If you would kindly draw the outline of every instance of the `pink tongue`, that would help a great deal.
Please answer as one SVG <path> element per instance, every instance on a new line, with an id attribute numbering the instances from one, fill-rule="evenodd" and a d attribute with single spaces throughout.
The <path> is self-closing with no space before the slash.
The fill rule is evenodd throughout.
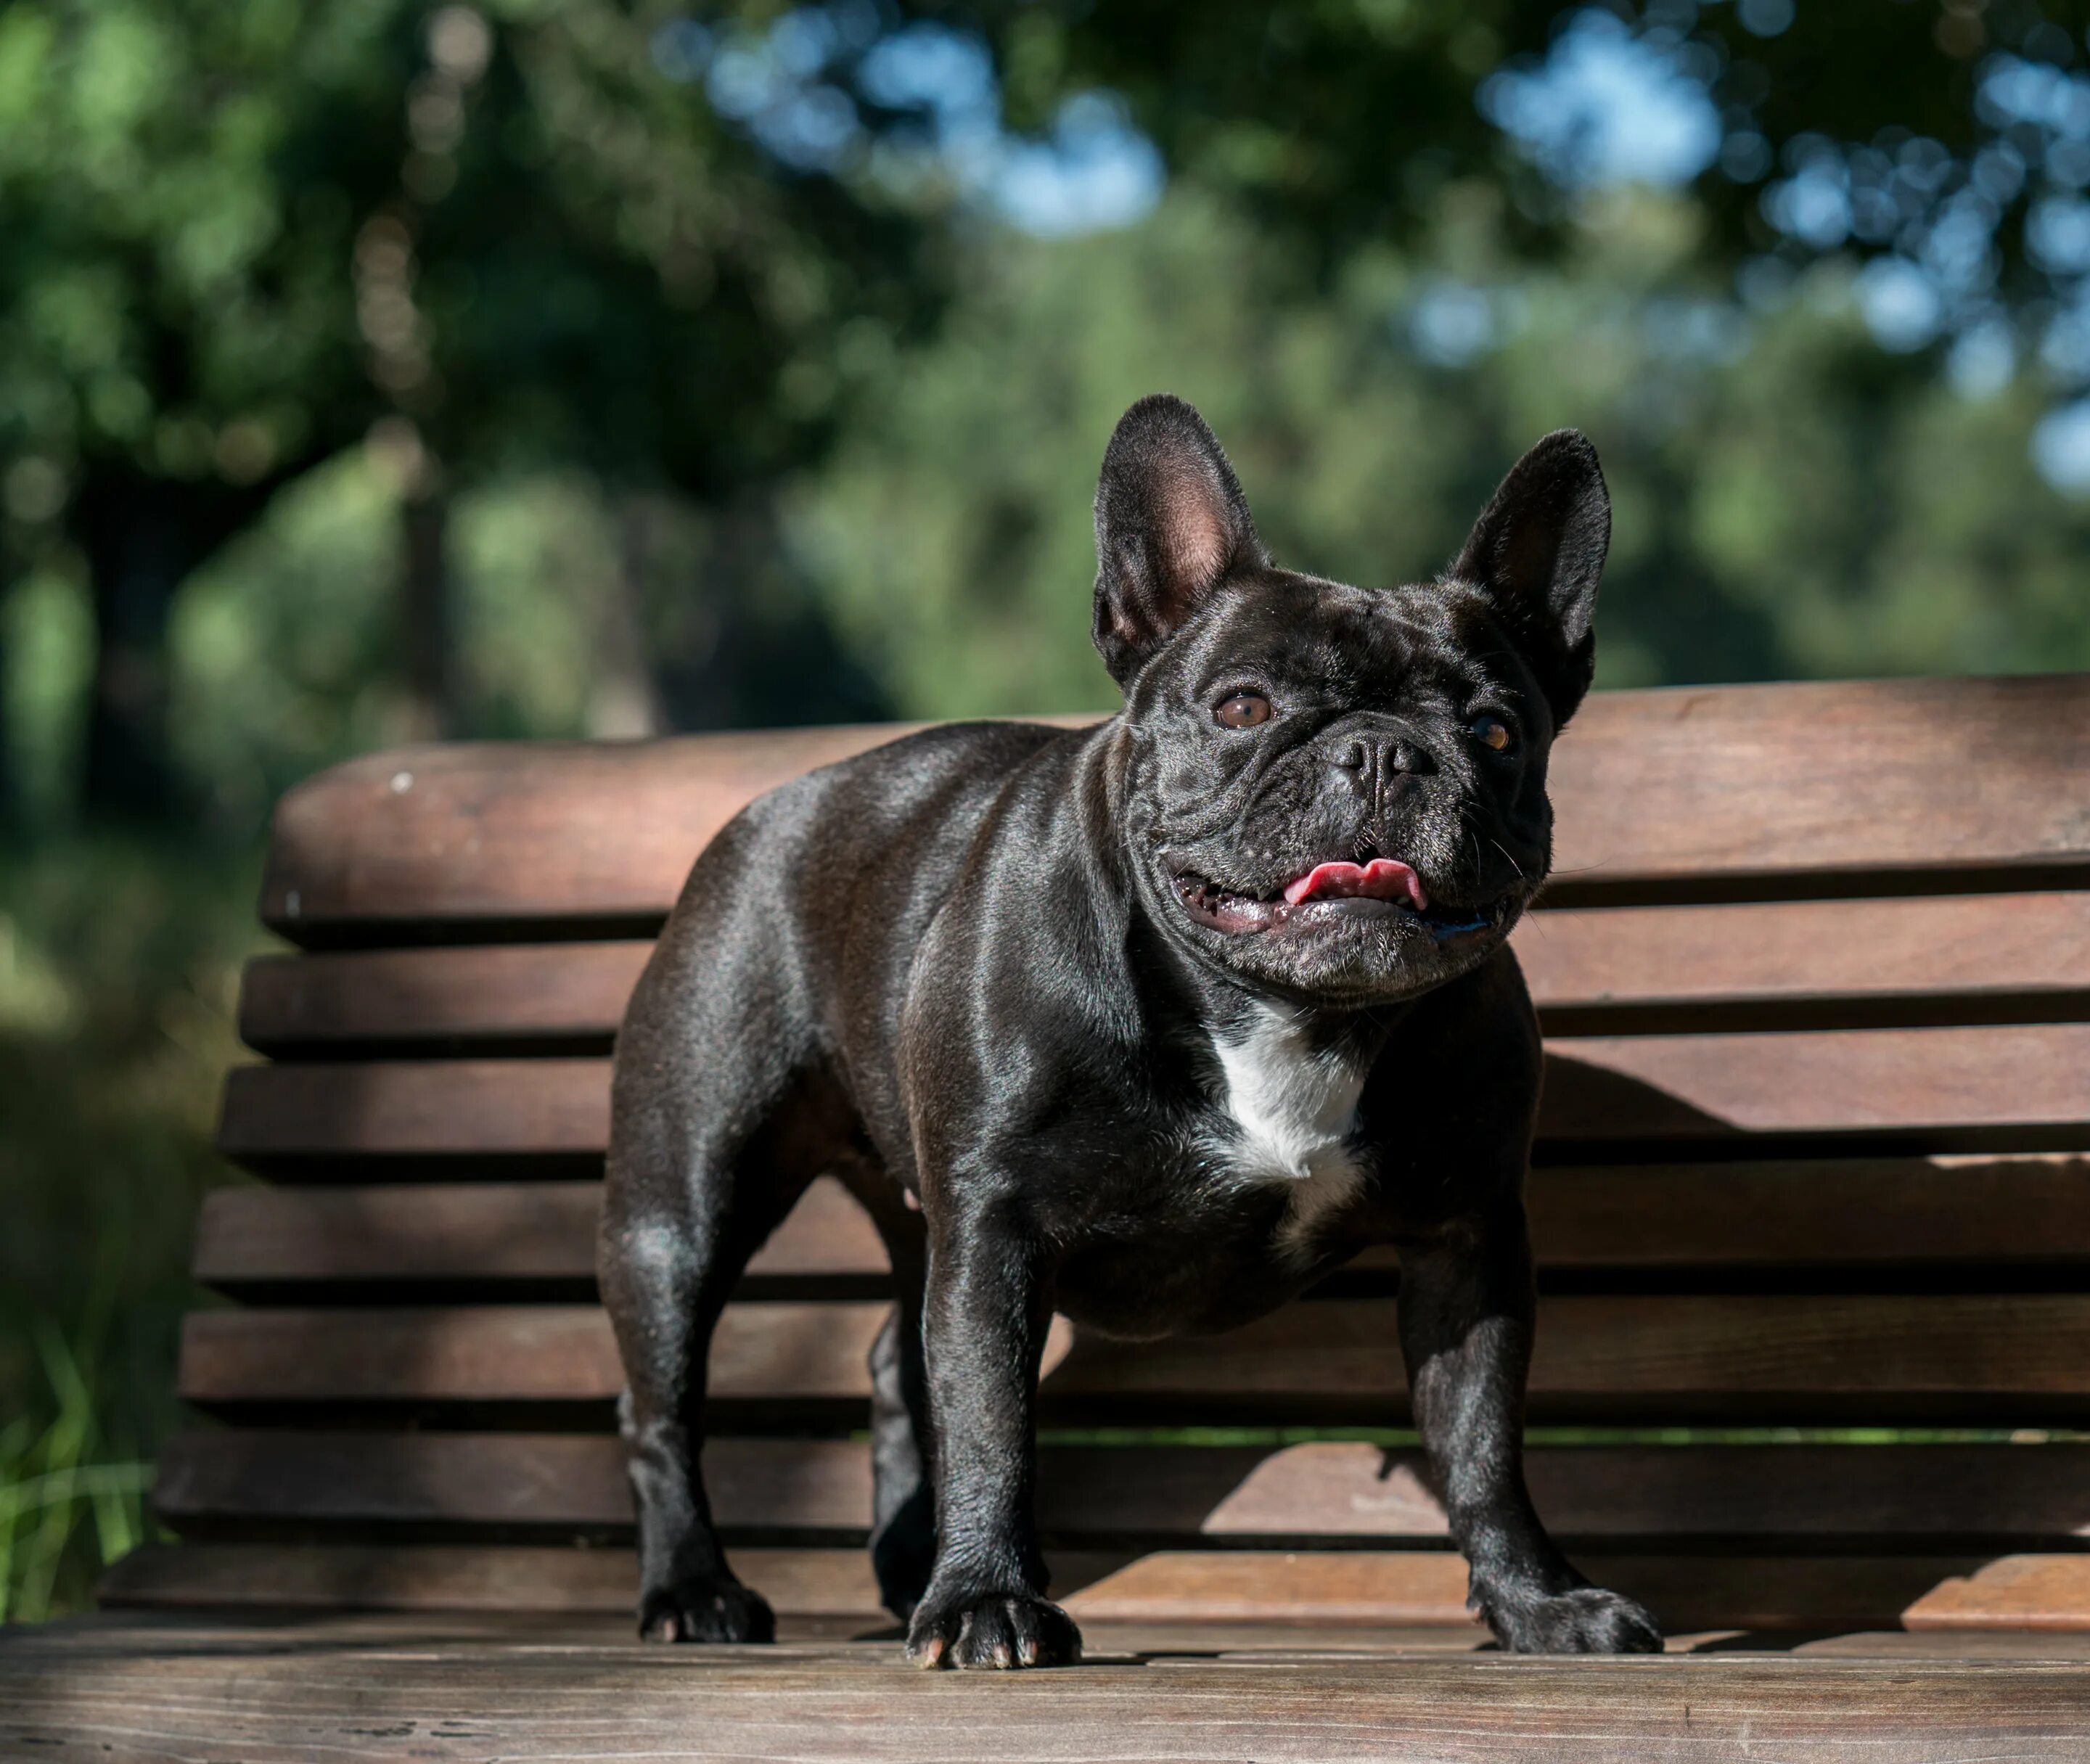
<path id="1" fill-rule="evenodd" d="M 1365 897 L 1392 900 L 1406 900 L 1417 912 L 1427 909 L 1427 895 L 1416 872 L 1408 865 L 1380 857 L 1363 866 L 1348 863 L 1323 863 L 1286 886 L 1283 897 L 1288 904 L 1297 905 L 1309 899 Z"/>

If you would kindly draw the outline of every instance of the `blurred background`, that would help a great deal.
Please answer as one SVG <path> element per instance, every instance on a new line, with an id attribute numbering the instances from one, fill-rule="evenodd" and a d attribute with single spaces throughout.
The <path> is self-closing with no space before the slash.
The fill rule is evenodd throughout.
<path id="1" fill-rule="evenodd" d="M 1500 471 L 1542 431 L 1573 423 L 1600 445 L 1617 505 L 1598 684 L 2090 668 L 2090 6 L 2035 0 L 1683 0 L 1563 8 L 1535 0 L 923 0 L 679 6 L 640 0 L 11 0 L 0 32 L 0 1616 L 30 1620 L 82 1603 L 97 1565 L 140 1536 L 152 1452 L 171 1416 L 172 1349 L 196 1196 L 228 1175 L 208 1149 L 271 802 L 288 783 L 348 754 L 431 737 L 596 736 L 878 717 L 1104 708 L 1111 690 L 1087 641 L 1093 475 L 1116 415 L 1150 389 L 1188 395 L 1219 429 L 1280 561 L 1368 583 L 1438 568 Z"/>

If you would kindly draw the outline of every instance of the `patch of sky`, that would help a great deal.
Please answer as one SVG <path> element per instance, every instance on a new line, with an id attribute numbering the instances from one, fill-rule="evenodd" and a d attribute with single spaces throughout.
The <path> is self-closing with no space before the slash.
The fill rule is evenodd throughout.
<path id="1" fill-rule="evenodd" d="M 1161 157 L 1112 93 L 1090 91 L 1069 97 L 1043 137 L 1023 137 L 1005 130 L 992 60 L 983 41 L 973 33 L 926 21 L 888 32 L 872 0 L 837 0 L 786 11 L 763 32 L 742 31 L 724 38 L 694 19 L 673 19 L 656 30 L 651 49 L 654 67 L 667 79 L 700 85 L 716 113 L 743 128 L 779 161 L 799 171 L 834 174 L 866 162 L 908 183 L 928 172 L 1013 225 L 1042 235 L 1064 236 L 1126 225 L 1146 215 L 1158 201 L 1166 179 Z"/>
<path id="2" fill-rule="evenodd" d="M 1747 323 L 1734 303 L 1701 298 L 1670 297 L 1651 299 L 1636 315 L 1641 333 L 1654 353 L 1683 362 L 1728 364 L 1740 359 L 1747 351 L 1748 341 Z"/>
<path id="3" fill-rule="evenodd" d="M 1422 359 L 1440 367 L 1460 368 L 1480 358 L 1497 343 L 1502 331 L 1495 297 L 1486 289 L 1449 280 L 1430 283 L 1409 303 L 1405 312 L 1405 329 L 1410 345 Z"/>
<path id="4" fill-rule="evenodd" d="M 1591 7 L 1573 14 L 1538 64 L 1501 69 L 1482 83 L 1477 98 L 1483 114 L 1514 140 L 1556 183 L 1574 189 L 1635 183 L 1671 187 L 1688 183 L 1711 164 L 1722 148 L 1723 131 L 1708 89 L 1714 68 L 1695 65 L 1709 53 L 1705 44 L 1686 42 L 1675 28 L 1657 28 L 1636 34 L 1615 14 Z"/>
<path id="5" fill-rule="evenodd" d="M 1048 140 L 1040 142 L 1008 141 L 992 184 L 996 204 L 1012 223 L 1040 236 L 1063 236 L 1132 224 L 1150 211 L 1159 200 L 1166 177 L 1159 150 L 1132 123 L 1123 101 L 1112 93 L 1094 91 L 1073 95 L 1059 109 Z"/>
<path id="6" fill-rule="evenodd" d="M 2034 203 L 2027 215 L 2025 230 L 2026 249 L 2037 267 L 2057 275 L 2079 275 L 2090 271 L 2090 203 L 2077 195 L 2048 196 Z"/>
<path id="7" fill-rule="evenodd" d="M 1946 371 L 1949 382 L 1959 394 L 1972 398 L 1985 398 L 2000 393 L 2009 385 L 2015 372 L 2018 353 L 2015 335 L 2010 325 L 1999 313 L 1993 313 L 1967 325 L 1955 338 L 1946 355 Z"/>
<path id="8" fill-rule="evenodd" d="M 2079 389 L 2090 381 L 2090 299 L 2079 285 L 2073 299 L 2058 306 L 2045 325 L 2040 337 L 2039 359 L 2049 377 L 2063 385 Z"/>
<path id="9" fill-rule="evenodd" d="M 1736 0 L 1736 18 L 1745 30 L 1760 37 L 1775 37 L 1791 27 L 1795 17 L 1795 0 Z"/>
<path id="10" fill-rule="evenodd" d="M 2048 415 L 2036 428 L 2031 445 L 2034 465 L 2049 484 L 2066 493 L 2078 496 L 2090 494 L 2090 398 L 2060 407 Z"/>
<path id="11" fill-rule="evenodd" d="M 1946 323 L 1945 302 L 1934 279 L 1916 264 L 1899 256 L 1885 256 L 1869 260 L 1860 273 L 1855 287 L 1860 309 L 1874 339 L 1884 348 L 1894 352 L 1907 352 L 1925 347 L 1939 336 Z"/>

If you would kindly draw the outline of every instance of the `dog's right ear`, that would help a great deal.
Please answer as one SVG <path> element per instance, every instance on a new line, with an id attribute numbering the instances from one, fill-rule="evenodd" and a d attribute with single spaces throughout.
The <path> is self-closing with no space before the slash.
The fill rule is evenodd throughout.
<path id="1" fill-rule="evenodd" d="M 1592 683 L 1595 649 L 1593 621 L 1598 587 L 1610 545 L 1611 505 L 1596 450 L 1580 432 L 1560 429 L 1542 438 L 1516 463 L 1483 511 L 1446 576 L 1486 589 L 1500 607 L 1548 698 L 1556 729 L 1565 725 Z"/>
<path id="2" fill-rule="evenodd" d="M 1237 480 L 1216 438 L 1194 409 L 1179 398 L 1158 394 L 1137 402 L 1120 421 L 1106 451 L 1094 511 L 1099 566 L 1094 591 L 1093 639 L 1112 675 L 1122 687 L 1231 573 L 1267 562 Z"/>

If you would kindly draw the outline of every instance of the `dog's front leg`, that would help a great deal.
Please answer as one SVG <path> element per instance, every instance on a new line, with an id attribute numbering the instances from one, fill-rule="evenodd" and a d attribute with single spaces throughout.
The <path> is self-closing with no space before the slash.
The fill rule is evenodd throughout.
<path id="1" fill-rule="evenodd" d="M 923 1316 L 927 1375 L 934 1438 L 937 1537 L 935 1568 L 909 1628 L 908 1655 L 917 1665 L 1009 1668 L 1069 1663 L 1080 1656 L 1080 1633 L 1067 1615 L 1045 1598 L 1046 1571 L 1037 1543 L 1032 1506 L 1035 1456 L 1034 1409 L 1040 1361 L 1051 1312 L 1037 1246 L 1013 1207 L 997 1200 L 971 1205 L 953 1198 L 932 1217 Z"/>
<path id="2" fill-rule="evenodd" d="M 1402 1246 L 1399 1322 L 1415 1418 L 1447 1508 L 1452 1539 L 1469 1562 L 1469 1602 L 1510 1650 L 1545 1654 L 1658 1651 L 1662 1639 L 1653 1616 L 1632 1600 L 1590 1585 L 1564 1558 L 1546 1532 L 1527 1494 L 1521 1461 L 1524 1400 L 1535 1310 L 1529 1248 L 1521 1207 L 1512 1203 L 1490 1218 L 1463 1224 L 1442 1237 Z"/>

